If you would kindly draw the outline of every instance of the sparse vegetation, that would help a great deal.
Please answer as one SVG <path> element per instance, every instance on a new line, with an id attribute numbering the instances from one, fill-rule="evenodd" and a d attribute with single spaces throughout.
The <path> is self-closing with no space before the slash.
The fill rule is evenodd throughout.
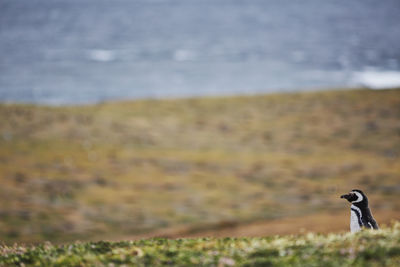
<path id="1" fill-rule="evenodd" d="M 176 239 L 178 240 L 160 239 L 140 240 L 136 241 L 75 243 L 56 246 L 47 243 L 32 247 L 19 246 L 15 245 L 10 247 L 6 246 L 0 247 L 0 266 L 14 265 L 19 266 L 117 266 L 121 265 L 130 266 L 285 266 L 358 266 L 362 267 L 373 266 L 400 266 L 400 224 L 396 223 L 393 227 L 375 231 L 365 231 L 354 234 L 335 234 L 321 235 L 310 233 L 304 235 L 263 237 L 255 238 L 222 238 Z"/>
<path id="2" fill-rule="evenodd" d="M 350 90 L 234 97 L 169 100 L 147 100 L 104 103 L 84 106 L 54 107 L 14 104 L 0 104 L 0 239 L 8 244 L 19 242 L 98 240 L 143 234 L 165 227 L 218 225 L 284 218 L 293 218 L 326 212 L 348 216 L 347 205 L 338 199 L 338 195 L 353 188 L 362 188 L 372 200 L 372 210 L 381 224 L 400 217 L 399 187 L 400 115 L 400 90 Z M 320 221 L 330 230 L 333 224 Z M 348 217 L 341 228 L 348 229 Z"/>

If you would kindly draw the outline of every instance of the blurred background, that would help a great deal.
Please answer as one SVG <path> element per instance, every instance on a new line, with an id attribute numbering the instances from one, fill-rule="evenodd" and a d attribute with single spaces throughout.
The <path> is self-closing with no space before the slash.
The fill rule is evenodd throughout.
<path id="1" fill-rule="evenodd" d="M 372 208 L 379 224 L 399 218 L 400 90 L 400 4 L 399 0 L 305 1 L 273 0 L 264 1 L 220 0 L 0 0 L 0 242 L 28 242 L 141 238 L 153 236 L 255 236 L 313 231 L 342 231 L 348 229 L 349 207 L 339 196 L 354 188 L 362 189 L 370 196 Z"/>
<path id="2" fill-rule="evenodd" d="M 324 1 L 258 0 L 149 0 L 32 0 L 1 0 L 0 8 L 0 99 L 4 101 L 19 101 L 52 104 L 91 103 L 110 99 L 180 97 L 185 96 L 260 93 L 266 92 L 339 87 L 392 87 L 400 84 L 400 5 L 398 0 L 335 0 Z"/>

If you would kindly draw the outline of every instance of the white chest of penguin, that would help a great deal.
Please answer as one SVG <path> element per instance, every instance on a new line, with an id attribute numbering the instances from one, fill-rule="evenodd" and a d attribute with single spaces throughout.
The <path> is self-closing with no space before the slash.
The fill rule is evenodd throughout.
<path id="1" fill-rule="evenodd" d="M 353 204 L 351 207 L 350 225 L 350 228 L 351 232 L 357 232 L 361 230 L 360 221 L 361 223 L 361 212 L 357 206 L 356 208 Z M 358 211 L 355 211 L 356 210 Z"/>

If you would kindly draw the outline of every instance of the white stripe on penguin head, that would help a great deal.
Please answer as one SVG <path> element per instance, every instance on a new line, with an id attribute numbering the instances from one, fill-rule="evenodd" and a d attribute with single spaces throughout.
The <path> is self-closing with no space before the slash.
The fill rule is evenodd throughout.
<path id="1" fill-rule="evenodd" d="M 351 202 L 352 203 L 357 203 L 363 201 L 364 198 L 363 198 L 362 194 L 356 191 L 353 191 L 351 192 L 357 195 L 357 199 Z"/>

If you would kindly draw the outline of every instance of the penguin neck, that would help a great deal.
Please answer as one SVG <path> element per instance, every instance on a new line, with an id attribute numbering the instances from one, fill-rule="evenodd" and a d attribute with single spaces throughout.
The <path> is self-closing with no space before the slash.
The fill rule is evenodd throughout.
<path id="1" fill-rule="evenodd" d="M 351 209 L 355 209 L 361 212 L 361 215 L 366 215 L 370 212 L 369 211 L 368 203 L 352 203 L 351 208 Z"/>
<path id="2" fill-rule="evenodd" d="M 365 196 L 364 199 L 362 201 L 358 202 L 351 202 L 352 206 L 355 206 L 361 209 L 367 209 L 368 207 L 368 200 Z"/>

